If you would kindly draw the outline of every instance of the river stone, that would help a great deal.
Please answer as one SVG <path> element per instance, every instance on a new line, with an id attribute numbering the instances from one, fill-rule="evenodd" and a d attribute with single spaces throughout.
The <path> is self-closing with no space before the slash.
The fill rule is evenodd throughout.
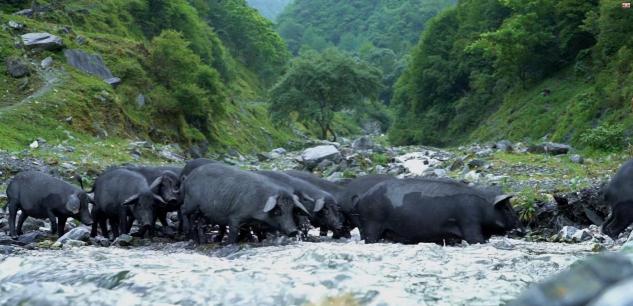
<path id="1" fill-rule="evenodd" d="M 12 20 L 10 20 L 7 24 L 9 27 L 10 28 L 14 30 L 18 30 L 18 31 L 23 29 L 25 25 Z"/>
<path id="2" fill-rule="evenodd" d="M 119 78 L 117 77 L 114 77 L 110 78 L 103 80 L 108 84 L 114 87 L 115 87 L 121 83 L 123 81 Z"/>
<path id="3" fill-rule="evenodd" d="M 543 153 L 553 155 L 560 155 L 567 154 L 571 150 L 571 146 L 565 144 L 546 142 L 545 143 L 529 146 L 527 152 L 532 153 L 537 153 L 541 154 Z"/>
<path id="4" fill-rule="evenodd" d="M 321 161 L 326 160 L 330 160 L 334 162 L 339 162 L 342 158 L 340 151 L 333 145 L 321 145 L 315 147 L 309 148 L 303 151 L 301 155 L 301 162 L 310 170 L 317 166 Z"/>
<path id="5" fill-rule="evenodd" d="M 287 152 L 287 150 L 283 148 L 275 148 L 277 149 L 273 149 L 271 152 L 281 155 L 285 155 Z"/>
<path id="6" fill-rule="evenodd" d="M 48 238 L 48 236 L 46 233 L 39 231 L 33 231 L 22 235 L 18 237 L 18 241 L 26 245 L 26 244 L 35 243 L 42 241 Z"/>
<path id="7" fill-rule="evenodd" d="M 21 36 L 22 42 L 26 49 L 39 49 L 51 51 L 54 51 L 62 49 L 64 45 L 62 39 L 56 36 L 49 33 L 43 32 L 41 33 L 28 33 Z"/>
<path id="8" fill-rule="evenodd" d="M 373 141 L 370 137 L 366 136 L 363 136 L 353 141 L 355 142 L 352 143 L 352 148 L 355 150 L 368 150 L 372 149 L 376 146 L 375 145 Z"/>
<path id="9" fill-rule="evenodd" d="M 11 77 L 16 78 L 21 78 L 29 75 L 30 71 L 27 63 L 23 60 L 19 58 L 11 57 L 10 57 L 6 59 L 5 63 L 7 71 Z"/>
<path id="10" fill-rule="evenodd" d="M 111 243 L 110 243 L 109 239 L 106 238 L 102 236 L 99 236 L 95 237 L 91 237 L 90 239 L 90 243 L 95 246 L 105 247 L 109 247 Z"/>
<path id="11" fill-rule="evenodd" d="M 621 254 L 615 253 L 605 253 L 590 258 L 575 264 L 562 272 L 536 285 L 531 287 L 515 300 L 507 304 L 510 306 L 534 306 L 549 305 L 566 306 L 585 305 L 596 297 L 612 285 L 622 280 L 633 277 L 633 265 L 630 259 Z"/>
<path id="12" fill-rule="evenodd" d="M 8 245 L 0 245 L 0 255 L 11 255 L 15 253 L 16 253 L 17 249 L 16 247 Z"/>
<path id="13" fill-rule="evenodd" d="M 504 152 L 508 152 L 508 153 L 513 151 L 513 147 L 512 143 L 508 140 L 502 140 L 498 142 L 492 147 L 500 151 Z"/>
<path id="14" fill-rule="evenodd" d="M 131 236 L 126 234 L 122 234 L 116 238 L 112 244 L 112 245 L 120 247 L 131 246 L 134 238 Z"/>
<path id="15" fill-rule="evenodd" d="M 593 237 L 588 230 L 584 229 L 580 230 L 575 227 L 571 226 L 564 226 L 559 232 L 557 236 L 557 240 L 563 242 L 581 242 L 589 240 Z"/>
<path id="16" fill-rule="evenodd" d="M 40 229 L 41 228 L 46 226 L 46 222 L 42 220 L 28 217 L 25 221 L 22 228 L 23 232 L 35 231 Z"/>
<path id="17" fill-rule="evenodd" d="M 53 60 L 51 56 L 47 57 L 43 60 L 41 61 L 40 65 L 42 69 L 44 69 L 48 68 L 52 66 Z"/>
<path id="18" fill-rule="evenodd" d="M 64 244 L 71 240 L 86 241 L 88 241 L 90 237 L 90 231 L 87 229 L 83 227 L 79 227 L 71 230 L 66 233 L 61 237 L 57 240 L 59 242 L 63 244 Z"/>
<path id="19" fill-rule="evenodd" d="M 468 166 L 471 170 L 474 169 L 482 168 L 486 165 L 486 161 L 479 159 L 474 159 L 468 162 Z"/>

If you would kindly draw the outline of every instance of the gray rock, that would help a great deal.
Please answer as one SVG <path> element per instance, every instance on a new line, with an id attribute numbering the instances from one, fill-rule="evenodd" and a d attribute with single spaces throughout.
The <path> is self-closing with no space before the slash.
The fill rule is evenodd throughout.
<path id="1" fill-rule="evenodd" d="M 573 265 L 568 269 L 536 285 L 531 287 L 515 300 L 507 304 L 510 306 L 530 306 L 553 305 L 562 306 L 585 305 L 598 296 L 606 289 L 612 285 L 626 279 L 633 277 L 633 265 L 630 259 L 624 255 L 615 253 L 603 253 Z"/>
<path id="2" fill-rule="evenodd" d="M 6 218 L 0 218 L 0 230 L 5 229 L 3 228 L 8 228 L 8 219 Z"/>
<path id="3" fill-rule="evenodd" d="M 87 245 L 87 243 L 83 241 L 75 240 L 68 240 L 63 243 L 63 249 L 67 249 L 77 247 L 82 247 Z"/>
<path id="4" fill-rule="evenodd" d="M 12 20 L 10 20 L 7 24 L 9 28 L 13 29 L 18 31 L 23 29 L 25 25 Z"/>
<path id="5" fill-rule="evenodd" d="M 45 221 L 38 219 L 28 217 L 23 224 L 23 232 L 36 231 L 40 229 L 41 227 L 45 227 L 47 223 Z"/>
<path id="6" fill-rule="evenodd" d="M 33 10 L 31 9 L 25 9 L 18 11 L 12 14 L 15 15 L 20 16 L 31 17 L 33 14 Z"/>
<path id="7" fill-rule="evenodd" d="M 321 145 L 304 150 L 301 156 L 301 161 L 307 168 L 311 170 L 323 160 L 330 160 L 334 162 L 339 162 L 342 158 L 340 151 L 333 145 Z"/>
<path id="8" fill-rule="evenodd" d="M 53 62 L 53 61 L 52 57 L 48 56 L 50 57 L 46 57 L 45 59 L 41 61 L 40 65 L 42 69 L 46 69 L 52 66 Z"/>
<path id="9" fill-rule="evenodd" d="M 27 76 L 30 74 L 30 71 L 27 63 L 23 60 L 22 59 L 13 57 L 10 57 L 6 59 L 5 63 L 7 71 L 12 78 L 19 78 Z"/>
<path id="10" fill-rule="evenodd" d="M 115 87 L 121 83 L 123 81 L 119 78 L 117 77 L 113 77 L 111 78 L 103 80 L 108 84 L 114 87 Z"/>
<path id="11" fill-rule="evenodd" d="M 56 241 L 64 244 L 70 241 L 74 240 L 75 241 L 80 241 L 84 242 L 89 241 L 90 235 L 90 231 L 87 229 L 83 227 L 79 227 L 71 230 L 66 233 Z"/>
<path id="12" fill-rule="evenodd" d="M 22 42 L 26 49 L 38 49 L 52 51 L 60 50 L 64 47 L 62 39 L 59 37 L 45 32 L 40 33 L 28 33 L 21 36 Z"/>
<path id="13" fill-rule="evenodd" d="M 90 243 L 95 246 L 105 247 L 109 247 L 111 243 L 110 243 L 109 239 L 106 238 L 101 236 L 96 236 L 98 237 L 91 237 L 90 239 Z"/>
<path id="14" fill-rule="evenodd" d="M 114 77 L 103 61 L 101 56 L 97 54 L 89 54 L 81 50 L 75 49 L 66 49 L 64 52 L 67 62 L 72 66 L 86 73 L 97 76 L 106 81 Z"/>
<path id="15" fill-rule="evenodd" d="M 451 165 L 449 169 L 451 171 L 455 171 L 460 170 L 464 168 L 464 161 L 461 159 L 456 159 Z"/>
<path id="16" fill-rule="evenodd" d="M 272 149 L 274 150 L 270 151 L 280 155 L 285 155 L 287 152 L 287 150 L 283 148 L 275 148 L 277 149 Z"/>
<path id="17" fill-rule="evenodd" d="M 16 247 L 8 245 L 0 245 L 0 255 L 11 255 L 17 252 L 18 249 Z"/>
<path id="18" fill-rule="evenodd" d="M 18 241 L 26 245 L 27 244 L 34 243 L 45 240 L 47 238 L 47 234 L 43 232 L 39 231 L 33 231 L 24 234 L 18 237 Z"/>
<path id="19" fill-rule="evenodd" d="M 577 154 L 570 156 L 570 161 L 577 164 L 583 164 L 584 162 L 584 158 L 581 156 Z"/>
<path id="20" fill-rule="evenodd" d="M 272 156 L 270 154 L 266 153 L 257 153 L 256 156 L 259 161 L 262 162 L 268 161 L 272 159 Z"/>
<path id="21" fill-rule="evenodd" d="M 565 144 L 546 142 L 541 144 L 529 146 L 527 152 L 531 153 L 556 155 L 560 155 L 567 154 L 571 150 L 571 146 Z"/>
<path id="22" fill-rule="evenodd" d="M 478 157 L 483 158 L 491 156 L 493 154 L 493 150 L 489 148 L 487 148 L 476 152 L 475 155 Z"/>
<path id="23" fill-rule="evenodd" d="M 633 291 L 633 279 L 629 279 L 619 283 L 609 288 L 603 293 L 589 304 L 589 306 L 629 306 L 633 305 L 633 294 L 631 294 Z"/>
<path id="24" fill-rule="evenodd" d="M 77 36 L 75 40 L 75 41 L 78 45 L 82 45 L 86 43 L 86 38 L 83 36 Z"/>
<path id="25" fill-rule="evenodd" d="M 486 161 L 479 159 L 474 159 L 468 162 L 468 167 L 471 169 L 477 169 L 482 168 L 486 165 Z"/>
<path id="26" fill-rule="evenodd" d="M 448 175 L 447 171 L 444 169 L 434 169 L 433 172 L 436 177 L 443 178 L 447 177 Z"/>
<path id="27" fill-rule="evenodd" d="M 146 99 L 144 95 L 143 94 L 139 94 L 136 98 L 136 103 L 139 108 L 146 106 L 145 105 Z"/>
<path id="28" fill-rule="evenodd" d="M 112 244 L 114 246 L 123 247 L 127 246 L 131 246 L 134 239 L 132 236 L 125 234 L 123 234 L 116 238 Z"/>
<path id="29" fill-rule="evenodd" d="M 355 150 L 368 150 L 372 149 L 376 146 L 375 145 L 373 141 L 370 137 L 366 136 L 363 136 L 353 141 L 355 142 L 352 143 L 352 148 Z"/>
<path id="30" fill-rule="evenodd" d="M 513 147 L 512 143 L 508 140 L 502 140 L 498 142 L 492 147 L 500 151 L 504 152 L 508 152 L 508 153 L 513 151 Z"/>

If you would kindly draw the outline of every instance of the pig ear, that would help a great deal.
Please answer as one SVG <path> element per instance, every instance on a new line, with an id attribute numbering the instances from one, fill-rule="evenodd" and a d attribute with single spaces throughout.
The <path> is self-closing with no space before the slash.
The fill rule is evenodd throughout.
<path id="1" fill-rule="evenodd" d="M 154 180 L 150 185 L 149 188 L 153 193 L 157 193 L 159 192 L 159 188 L 162 182 L 163 178 L 163 176 L 160 176 Z"/>
<path id="2" fill-rule="evenodd" d="M 304 212 L 309 216 L 311 215 L 301 202 L 299 200 L 298 196 L 294 195 L 292 196 L 294 204 L 294 205 L 300 209 Z"/>
<path id="3" fill-rule="evenodd" d="M 263 212 L 269 212 L 275 208 L 277 204 L 277 197 L 279 196 L 270 196 L 267 201 L 263 210 Z"/>
<path id="4" fill-rule="evenodd" d="M 77 195 L 75 194 L 71 194 L 66 203 L 66 209 L 70 211 L 75 214 L 76 214 L 79 212 L 80 206 L 80 201 Z"/>
<path id="5" fill-rule="evenodd" d="M 324 198 L 318 198 L 320 199 L 316 200 L 315 206 L 313 211 L 316 212 L 318 212 L 324 208 L 325 201 Z"/>
<path id="6" fill-rule="evenodd" d="M 159 203 L 164 205 L 167 204 L 165 200 L 160 196 L 156 194 L 152 194 L 153 198 L 159 202 Z"/>
<path id="7" fill-rule="evenodd" d="M 136 194 L 128 198 L 121 203 L 121 205 L 125 206 L 128 205 L 133 205 L 135 201 L 137 201 L 139 197 L 139 194 Z"/>
<path id="8" fill-rule="evenodd" d="M 506 201 L 511 199 L 514 196 L 512 195 L 500 195 L 496 196 L 493 203 L 496 208 L 499 205 L 503 205 Z"/>

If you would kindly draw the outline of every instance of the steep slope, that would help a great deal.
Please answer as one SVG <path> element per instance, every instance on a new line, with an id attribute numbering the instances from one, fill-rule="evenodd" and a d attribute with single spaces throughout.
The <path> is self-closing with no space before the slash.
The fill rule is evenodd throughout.
<path id="1" fill-rule="evenodd" d="M 245 1 L 232 1 L 230 6 L 218 1 L 199 1 L 123 0 L 88 1 L 78 0 L 37 1 L 37 14 L 31 17 L 8 14 L 31 6 L 31 1 L 17 1 L 1 4 L 0 22 L 6 30 L 0 31 L 0 62 L 20 64 L 29 70 L 29 76 L 14 78 L 6 71 L 0 74 L 0 149 L 20 150 L 37 138 L 42 138 L 52 144 L 67 142 L 87 144 L 97 142 L 125 143 L 124 139 L 145 139 L 166 143 L 179 143 L 185 147 L 209 147 L 213 150 L 231 148 L 244 151 L 259 150 L 286 143 L 294 137 L 292 132 L 275 128 L 268 118 L 266 104 L 258 102 L 267 84 L 272 82 L 282 70 L 288 55 L 283 42 L 272 28 L 272 24 L 246 5 Z M 69 65 L 63 51 L 30 50 L 19 43 L 21 35 L 32 32 L 47 32 L 62 38 L 65 50 L 74 49 L 87 53 L 100 55 L 112 74 L 122 80 L 115 88 L 97 77 Z M 242 40 L 242 45 L 236 45 L 217 33 L 230 33 L 241 26 L 250 26 L 254 30 L 244 35 L 257 35 L 258 39 Z M 200 8 L 211 7 L 223 15 L 223 24 L 214 23 L 213 16 Z M 42 60 L 52 58 L 52 64 L 43 68 Z M 251 50 L 249 54 L 240 53 L 243 47 Z"/>
<path id="2" fill-rule="evenodd" d="M 398 82 L 392 105 L 398 119 L 390 131 L 390 139 L 395 143 L 420 143 L 436 145 L 450 145 L 475 139 L 491 140 L 505 138 L 517 140 L 534 140 L 544 137 L 554 141 L 570 141 L 576 146 L 604 150 L 620 149 L 625 143 L 624 138 L 633 128 L 630 103 L 633 96 L 633 87 L 629 81 L 633 75 L 633 39 L 625 34 L 633 29 L 633 11 L 622 9 L 620 1 L 567 1 L 533 0 L 529 1 L 461 0 L 456 7 L 433 19 L 413 53 L 411 64 Z"/>
<path id="3" fill-rule="evenodd" d="M 277 30 L 286 41 L 291 52 L 297 54 L 306 49 L 322 50 L 333 47 L 349 52 L 380 68 L 383 73 L 385 89 L 381 96 L 383 101 L 388 102 L 391 95 L 391 87 L 406 66 L 408 51 L 417 43 L 420 33 L 424 28 L 427 21 L 448 6 L 452 5 L 455 0 L 353 0 L 345 1 L 323 0 L 295 0 L 277 19 Z"/>

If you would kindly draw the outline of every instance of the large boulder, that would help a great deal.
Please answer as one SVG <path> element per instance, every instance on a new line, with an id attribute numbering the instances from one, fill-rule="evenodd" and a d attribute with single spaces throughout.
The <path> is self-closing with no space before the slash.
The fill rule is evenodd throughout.
<path id="1" fill-rule="evenodd" d="M 97 54 L 89 54 L 81 50 L 75 49 L 65 49 L 64 54 L 68 63 L 72 66 L 86 73 L 97 76 L 104 80 L 107 83 L 114 86 L 119 84 L 121 82 L 120 78 L 115 77 L 105 64 L 101 56 Z"/>
<path id="2" fill-rule="evenodd" d="M 546 154 L 555 155 L 560 155 L 567 154 L 571 150 L 571 146 L 564 144 L 548 142 L 544 143 L 530 146 L 527 151 L 530 153 Z"/>
<path id="3" fill-rule="evenodd" d="M 621 287 L 613 287 L 616 283 L 633 278 L 633 265 L 627 256 L 615 253 L 606 253 L 573 265 L 568 269 L 530 288 L 514 301 L 509 303 L 510 306 L 555 305 L 564 306 L 587 305 L 598 298 L 602 293 L 607 292 L 599 299 L 609 301 L 607 294 L 614 296 L 620 294 Z M 598 303 L 589 305 L 630 305 L 628 304 L 603 304 Z M 609 290 L 611 287 L 614 291 Z"/>
<path id="4" fill-rule="evenodd" d="M 340 151 L 333 145 L 322 145 L 310 148 L 303 151 L 301 155 L 301 161 L 307 169 L 312 169 L 316 166 L 321 162 L 325 160 L 330 160 L 334 162 L 339 162 L 342 158 Z"/>
<path id="5" fill-rule="evenodd" d="M 11 77 L 16 78 L 20 78 L 26 76 L 30 74 L 30 71 L 27 63 L 21 59 L 13 57 L 8 57 L 5 62 L 7 71 Z"/>
<path id="6" fill-rule="evenodd" d="M 355 150 L 368 150 L 372 149 L 376 146 L 375 145 L 373 141 L 370 137 L 366 136 L 363 136 L 353 141 L 355 142 L 352 143 L 352 148 Z"/>
<path id="7" fill-rule="evenodd" d="M 62 39 L 60 37 L 44 32 L 39 33 L 28 33 L 21 36 L 22 42 L 26 49 L 38 49 L 52 51 L 59 50 L 64 47 Z"/>

